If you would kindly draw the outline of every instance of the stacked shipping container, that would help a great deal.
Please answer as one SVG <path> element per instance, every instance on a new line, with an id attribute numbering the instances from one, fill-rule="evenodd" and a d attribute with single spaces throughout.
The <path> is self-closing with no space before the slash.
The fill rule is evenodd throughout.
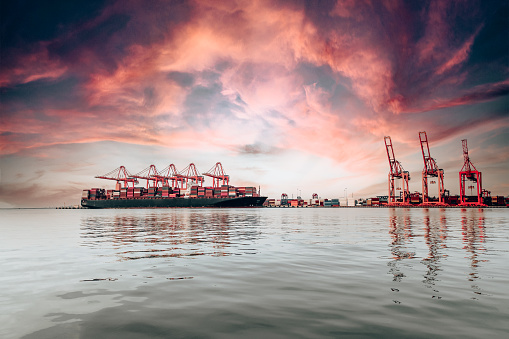
<path id="1" fill-rule="evenodd" d="M 82 197 L 83 199 L 87 199 L 94 200 L 103 199 L 107 198 L 106 191 L 103 189 L 97 188 L 93 188 L 89 190 L 84 190 L 82 193 Z"/>
<path id="2" fill-rule="evenodd" d="M 172 189 L 170 187 L 166 186 L 165 187 L 161 187 L 157 189 L 157 192 L 161 194 L 159 195 L 164 198 L 170 197 L 169 196 L 171 193 L 172 195 Z"/>
<path id="3" fill-rule="evenodd" d="M 150 187 L 148 188 L 146 193 L 147 197 L 155 197 L 158 190 L 158 188 L 156 187 Z"/>
<path id="4" fill-rule="evenodd" d="M 326 207 L 339 207 L 340 205 L 339 199 L 325 199 L 324 202 L 323 206 Z"/>

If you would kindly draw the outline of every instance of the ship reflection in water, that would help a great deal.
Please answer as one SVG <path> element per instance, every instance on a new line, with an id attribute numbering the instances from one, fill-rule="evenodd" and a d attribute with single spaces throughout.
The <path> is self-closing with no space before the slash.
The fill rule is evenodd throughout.
<path id="1" fill-rule="evenodd" d="M 425 286 L 433 291 L 432 298 L 441 299 L 438 283 L 442 280 L 441 276 L 446 280 L 457 273 L 457 258 L 454 265 L 447 262 L 449 255 L 454 256 L 462 255 L 464 259 L 462 263 L 461 271 L 468 272 L 467 280 L 471 282 L 470 287 L 475 294 L 483 294 L 480 288 L 474 282 L 480 278 L 479 265 L 489 261 L 485 259 L 479 259 L 480 253 L 486 251 L 485 245 L 486 239 L 485 213 L 483 209 L 463 209 L 459 212 L 445 209 L 422 209 L 422 228 L 420 226 L 421 220 L 416 220 L 416 214 L 404 209 L 392 209 L 389 218 L 390 251 L 392 259 L 388 262 L 389 272 L 393 277 L 393 282 L 401 282 L 409 275 L 415 275 L 415 267 L 414 260 L 419 260 L 426 267 L 422 281 Z M 423 253 L 422 238 L 427 249 L 427 254 Z M 458 253 L 461 243 L 463 254 Z M 457 228 L 461 223 L 461 235 Z M 396 287 L 391 290 L 400 292 Z"/>
<path id="2" fill-rule="evenodd" d="M 131 260 L 153 258 L 178 257 L 185 257 L 205 255 L 214 256 L 226 256 L 234 254 L 246 254 L 253 253 L 253 248 L 244 248 L 243 243 L 251 243 L 259 237 L 260 233 L 256 226 L 260 223 L 256 214 L 231 214 L 227 209 L 215 210 L 205 209 L 191 210 L 165 211 L 155 210 L 151 213 L 140 215 L 131 213 L 124 215 L 120 213 L 113 215 L 90 216 L 82 219 L 81 230 L 82 245 L 93 248 L 109 249 L 121 260 Z"/>

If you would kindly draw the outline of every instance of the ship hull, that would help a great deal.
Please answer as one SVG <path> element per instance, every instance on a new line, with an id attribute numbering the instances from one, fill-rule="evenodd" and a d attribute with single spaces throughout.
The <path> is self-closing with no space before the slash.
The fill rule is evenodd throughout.
<path id="1" fill-rule="evenodd" d="M 228 198 L 162 198 L 158 198 L 126 199 L 102 199 L 98 200 L 82 199 L 81 204 L 82 207 L 99 209 L 110 208 L 189 208 L 212 207 L 261 207 L 267 198 L 268 197 L 250 197 Z"/>

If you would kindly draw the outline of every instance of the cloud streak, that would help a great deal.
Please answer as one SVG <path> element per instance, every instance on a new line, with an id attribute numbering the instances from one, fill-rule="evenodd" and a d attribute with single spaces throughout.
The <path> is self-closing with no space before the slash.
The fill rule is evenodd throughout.
<path id="1" fill-rule="evenodd" d="M 20 154 L 26 149 L 55 145 L 104 141 L 163 146 L 172 149 L 199 149 L 210 147 L 231 151 L 238 156 L 267 156 L 294 151 L 330 159 L 349 171 L 368 171 L 372 163 L 383 159 L 378 152 L 383 135 L 392 134 L 403 141 L 411 140 L 418 130 L 427 129 L 442 139 L 458 136 L 474 124 L 493 130 L 495 120 L 505 127 L 507 122 L 508 68 L 506 52 L 486 47 L 488 39 L 497 39 L 503 46 L 505 34 L 489 35 L 485 32 L 508 31 L 508 24 L 498 19 L 498 11 L 509 11 L 502 4 L 479 2 L 434 1 L 418 4 L 395 1 L 338 1 L 317 5 L 311 2 L 263 1 L 188 1 L 176 2 L 154 1 L 149 4 L 132 0 L 105 4 L 93 2 L 87 7 L 79 6 L 82 16 L 74 16 L 62 9 L 50 15 L 47 23 L 40 23 L 41 32 L 21 31 L 22 22 L 5 20 L 2 29 L 19 32 L 3 42 L 0 70 L 0 154 Z M 8 9 L 10 17 L 23 8 Z M 459 107 L 469 108 L 468 120 Z M 481 106 L 484 111 L 476 116 L 475 109 Z"/>

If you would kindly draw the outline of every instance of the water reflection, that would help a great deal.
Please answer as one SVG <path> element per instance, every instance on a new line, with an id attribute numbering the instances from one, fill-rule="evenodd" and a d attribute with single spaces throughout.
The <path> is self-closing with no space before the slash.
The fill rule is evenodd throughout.
<path id="1" fill-rule="evenodd" d="M 412 220 L 410 214 L 406 210 L 400 209 L 391 209 L 389 229 L 389 232 L 391 236 L 391 242 L 390 247 L 392 256 L 394 260 L 390 261 L 388 265 L 390 268 L 389 273 L 393 275 L 393 281 L 400 282 L 405 275 L 401 271 L 398 266 L 398 262 L 405 259 L 410 259 L 415 256 L 415 252 L 408 249 L 412 241 L 413 236 L 412 229 Z"/>
<path id="2" fill-rule="evenodd" d="M 457 249 L 461 248 L 469 254 L 465 257 L 461 255 L 460 262 L 462 266 L 456 266 L 468 275 L 468 280 L 474 293 L 481 294 L 481 290 L 476 282 L 480 279 L 479 267 L 481 263 L 488 261 L 484 258 L 486 254 L 486 238 L 485 211 L 481 209 L 464 209 L 452 212 L 446 209 L 422 209 L 422 219 L 416 219 L 414 211 L 403 209 L 392 209 L 389 218 L 390 251 L 392 259 L 387 263 L 394 282 L 400 282 L 410 273 L 414 264 L 411 260 L 421 257 L 421 263 L 425 265 L 426 270 L 423 274 L 423 285 L 435 292 L 439 292 L 437 284 L 441 279 L 441 274 L 446 276 L 452 272 L 443 272 L 444 268 L 452 265 L 446 261 L 450 253 L 457 254 Z M 417 240 L 422 235 L 424 242 Z M 408 272 L 404 272 L 403 268 L 408 268 Z M 433 298 L 441 298 L 434 294 Z M 464 265 L 466 259 L 468 264 Z"/>
<path id="3" fill-rule="evenodd" d="M 479 286 L 474 282 L 481 277 L 479 277 L 478 269 L 481 262 L 485 262 L 488 261 L 479 259 L 479 255 L 486 250 L 484 246 L 485 238 L 485 221 L 484 210 L 480 209 L 476 211 L 462 209 L 461 216 L 463 247 L 469 254 L 467 258 L 470 260 L 470 271 L 468 274 L 468 280 L 472 282 L 471 287 L 476 294 L 481 294 Z"/>
<path id="4" fill-rule="evenodd" d="M 235 254 L 255 253 L 255 250 L 249 244 L 260 237 L 259 222 L 259 216 L 254 213 L 242 213 L 230 210 L 187 210 L 151 211 L 112 211 L 112 215 L 90 216 L 81 219 L 81 246 L 93 247 L 110 248 L 120 260 L 131 260 L 147 258 L 159 258 L 207 255 L 218 256 L 225 256 Z"/>
<path id="5" fill-rule="evenodd" d="M 425 242 L 428 248 L 428 256 L 422 260 L 422 263 L 426 265 L 427 271 L 424 275 L 423 283 L 427 287 L 432 289 L 438 279 L 438 272 L 441 271 L 441 259 L 447 256 L 443 251 L 446 247 L 447 231 L 447 222 L 445 209 L 440 209 L 438 221 L 436 218 L 431 218 L 429 209 L 424 209 L 424 234 Z M 435 293 L 439 290 L 434 289 Z"/>

